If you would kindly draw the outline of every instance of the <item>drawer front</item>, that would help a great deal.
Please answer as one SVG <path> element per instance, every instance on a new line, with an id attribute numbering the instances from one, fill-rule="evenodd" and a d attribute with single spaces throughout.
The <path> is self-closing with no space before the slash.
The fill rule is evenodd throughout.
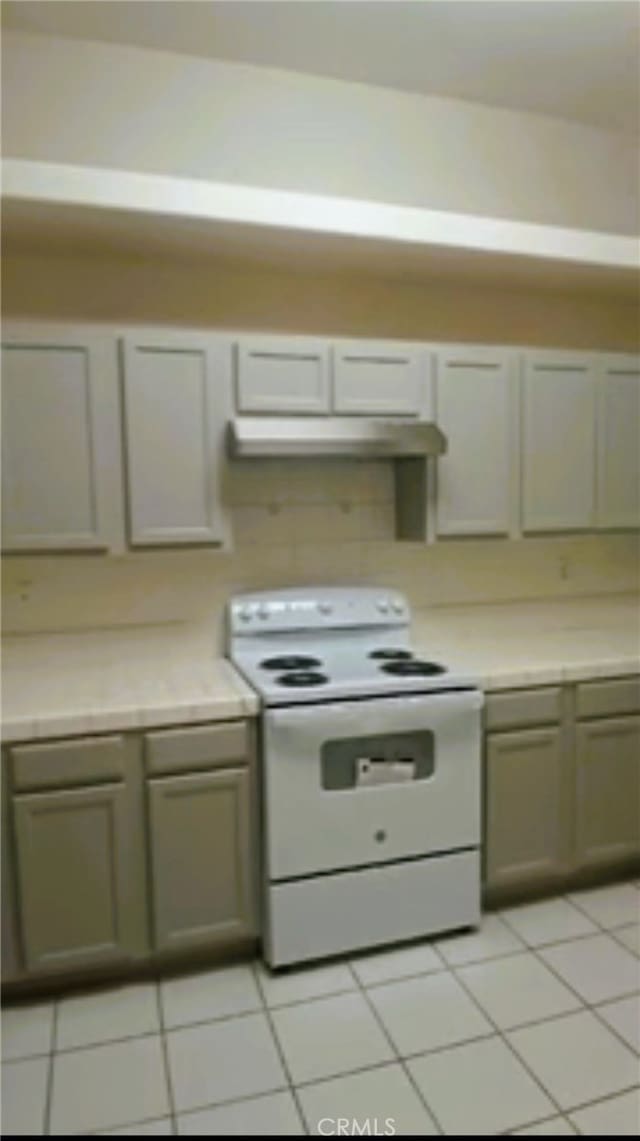
<path id="1" fill-rule="evenodd" d="M 577 686 L 577 717 L 582 718 L 640 712 L 640 676 L 609 681 L 584 683 Z"/>
<path id="2" fill-rule="evenodd" d="M 487 730 L 501 730 L 520 726 L 558 723 L 561 715 L 561 687 L 548 687 L 538 689 L 506 692 L 487 695 L 485 710 L 485 723 Z"/>
<path id="3" fill-rule="evenodd" d="M 63 788 L 123 780 L 125 775 L 125 746 L 124 737 L 115 735 L 102 738 L 83 738 L 46 744 L 16 746 L 10 750 L 13 782 L 14 788 L 19 791 L 36 791 L 49 788 Z"/>
<path id="4" fill-rule="evenodd" d="M 231 764 L 247 764 L 249 754 L 249 727 L 247 721 L 223 723 L 194 728 L 163 731 L 145 734 L 146 772 L 152 775 L 158 775 L 208 769 Z"/>

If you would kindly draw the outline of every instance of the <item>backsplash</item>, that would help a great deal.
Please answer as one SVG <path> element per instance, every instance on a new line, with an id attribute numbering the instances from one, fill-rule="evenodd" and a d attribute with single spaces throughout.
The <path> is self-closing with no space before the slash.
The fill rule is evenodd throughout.
<path id="1" fill-rule="evenodd" d="M 379 584 L 405 591 L 413 608 L 484 602 L 616 593 L 637 590 L 640 584 L 640 535 L 627 534 L 562 536 L 516 540 L 482 539 L 440 541 L 432 546 L 394 542 L 393 474 L 389 462 L 318 461 L 270 461 L 231 465 L 224 496 L 229 508 L 234 547 L 227 551 L 204 549 L 131 552 L 122 556 L 7 557 L 3 561 L 3 630 L 5 634 L 175 622 L 186 623 L 191 637 L 223 649 L 224 607 L 229 595 L 244 590 L 319 583 Z"/>

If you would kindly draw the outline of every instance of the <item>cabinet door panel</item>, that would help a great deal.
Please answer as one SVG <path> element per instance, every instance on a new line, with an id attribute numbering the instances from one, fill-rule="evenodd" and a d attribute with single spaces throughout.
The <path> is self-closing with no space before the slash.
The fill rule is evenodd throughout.
<path id="1" fill-rule="evenodd" d="M 71 549 L 104 550 L 118 540 L 121 521 L 120 451 L 117 431 L 116 345 L 113 339 L 80 331 L 76 339 L 71 332 L 46 335 L 33 330 L 6 338 L 2 351 L 2 507 L 3 549 L 10 552 Z"/>
<path id="2" fill-rule="evenodd" d="M 636 528 L 640 526 L 640 363 L 638 357 L 606 358 L 601 368 L 598 384 L 598 464 L 597 521 L 600 528 Z"/>
<path id="3" fill-rule="evenodd" d="M 149 783 L 149 800 L 153 889 L 155 945 L 159 951 L 210 945 L 253 932 L 252 876 L 250 860 L 249 811 L 249 776 L 247 770 L 228 770 L 204 775 L 153 779 Z"/>
<path id="4" fill-rule="evenodd" d="M 9 758 L 2 754 L 1 792 L 2 797 L 1 810 L 1 922 L 2 952 L 1 959 L 2 981 L 9 982 L 20 977 L 22 970 L 21 955 L 19 946 L 17 904 L 15 886 L 15 866 L 9 783 Z"/>
<path id="5" fill-rule="evenodd" d="M 216 405 L 221 398 L 216 386 L 223 381 L 218 376 L 212 346 L 206 339 L 165 335 L 161 338 L 134 336 L 124 339 L 125 440 L 126 444 L 129 528 L 131 545 L 169 545 L 219 542 L 222 537 L 218 490 L 218 449 L 222 418 Z"/>
<path id="6" fill-rule="evenodd" d="M 426 386 L 420 355 L 416 347 L 390 341 L 376 342 L 354 341 L 341 344 L 333 348 L 334 396 L 334 411 L 343 414 L 395 416 L 419 416 L 424 410 L 426 398 Z"/>
<path id="7" fill-rule="evenodd" d="M 326 414 L 329 410 L 328 348 L 325 342 L 293 337 L 244 338 L 237 346 L 236 402 L 239 413 Z"/>
<path id="8" fill-rule="evenodd" d="M 436 359 L 436 418 L 448 441 L 448 452 L 437 461 L 437 535 L 508 534 L 515 524 L 515 460 L 514 445 L 515 423 L 515 393 L 511 359 L 507 354 L 463 349 L 438 353 Z"/>
<path id="9" fill-rule="evenodd" d="M 524 362 L 522 406 L 522 428 L 523 530 L 528 532 L 589 529 L 595 524 L 596 400 L 595 365 L 592 358 L 528 353 Z"/>
<path id="10" fill-rule="evenodd" d="M 132 949 L 133 936 L 128 886 L 125 833 L 127 822 L 125 789 L 123 785 L 106 785 L 96 789 L 53 792 L 14 797 L 16 842 L 23 940 L 27 966 L 32 970 L 50 970 L 126 958 Z"/>
<path id="11" fill-rule="evenodd" d="M 501 887 L 553 879 L 563 872 L 567 856 L 570 824 L 567 796 L 567 786 L 562 757 L 562 738 L 559 728 L 490 735 L 487 740 L 486 775 L 486 877 L 488 887 Z"/>
<path id="12" fill-rule="evenodd" d="M 576 838 L 578 867 L 612 864 L 640 854 L 640 716 L 630 716 L 579 724 L 577 731 L 577 795 Z"/>

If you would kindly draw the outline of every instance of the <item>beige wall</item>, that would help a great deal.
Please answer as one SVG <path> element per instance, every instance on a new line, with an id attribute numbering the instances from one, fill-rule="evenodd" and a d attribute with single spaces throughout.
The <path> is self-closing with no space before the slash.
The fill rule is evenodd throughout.
<path id="1" fill-rule="evenodd" d="M 570 293 L 501 287 L 492 284 L 437 281 L 415 283 L 401 279 L 285 271 L 220 262 L 182 264 L 156 260 L 134 262 L 105 256 L 84 258 L 4 257 L 2 266 L 3 310 L 7 315 L 71 320 L 168 323 L 223 328 L 266 329 L 323 334 L 521 344 L 590 349 L 633 350 L 640 346 L 638 307 L 633 301 L 583 291 Z"/>
<path id="2" fill-rule="evenodd" d="M 622 135 L 544 116 L 494 109 L 455 100 L 414 95 L 376 87 L 117 45 L 7 32 L 3 35 L 2 100 L 3 152 L 7 156 L 112 167 L 338 195 L 622 233 L 637 231 L 639 174 L 635 141 Z"/>

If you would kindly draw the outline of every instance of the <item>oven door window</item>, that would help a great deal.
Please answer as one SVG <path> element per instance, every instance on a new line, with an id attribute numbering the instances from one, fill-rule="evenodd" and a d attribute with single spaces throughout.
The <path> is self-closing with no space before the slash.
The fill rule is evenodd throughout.
<path id="1" fill-rule="evenodd" d="M 434 733 L 428 730 L 327 740 L 320 748 L 320 779 L 322 789 L 333 791 L 351 790 L 355 788 L 426 780 L 433 776 L 435 767 Z"/>

